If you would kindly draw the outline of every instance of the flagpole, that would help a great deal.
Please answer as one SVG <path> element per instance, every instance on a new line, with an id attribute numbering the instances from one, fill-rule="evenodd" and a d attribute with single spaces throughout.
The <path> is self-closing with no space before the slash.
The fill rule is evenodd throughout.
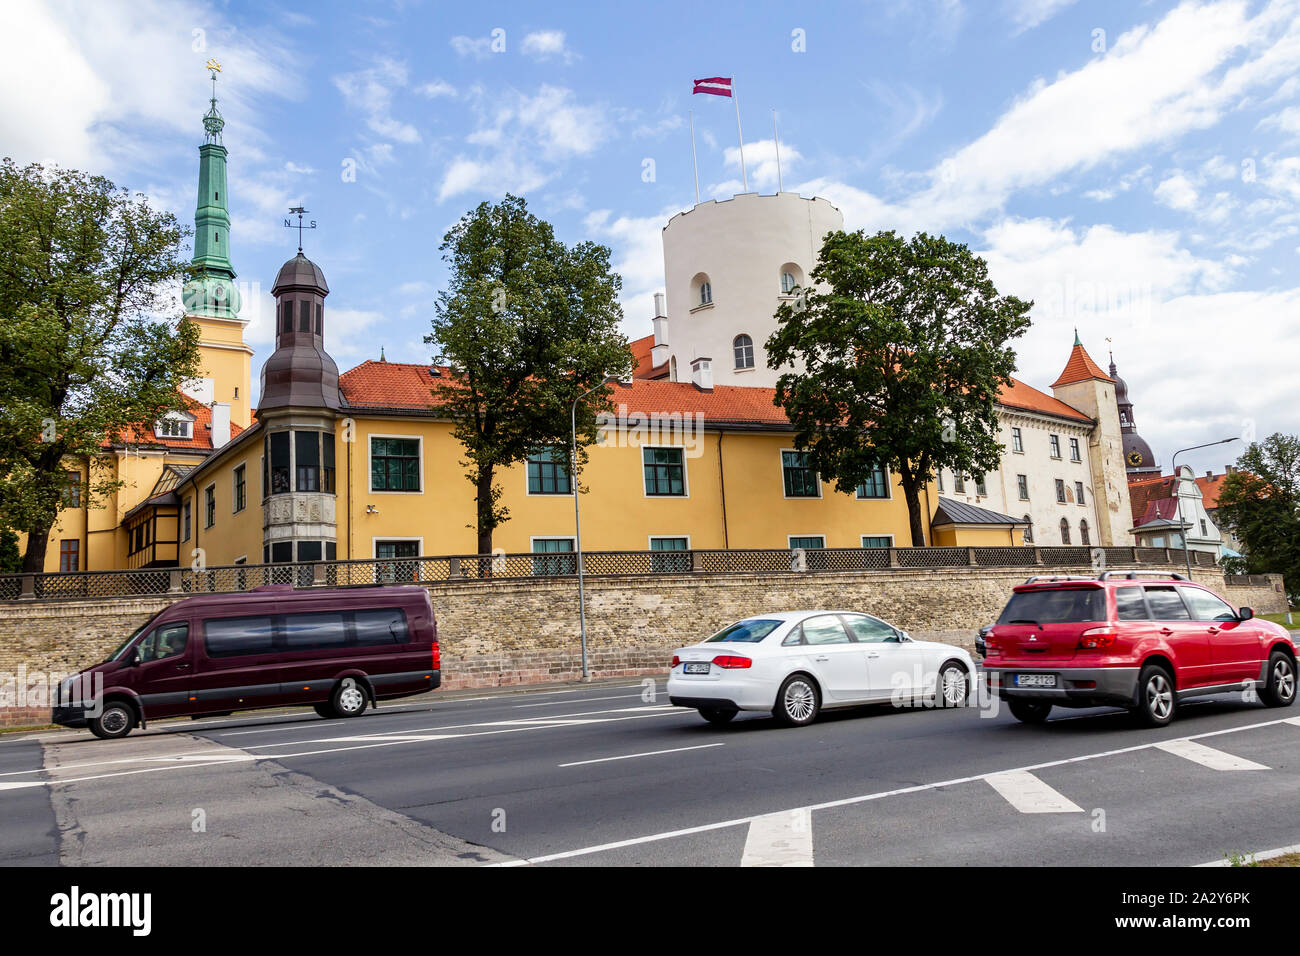
<path id="1" fill-rule="evenodd" d="M 743 151 L 743 134 L 741 130 L 741 125 L 738 98 L 738 94 L 735 82 L 733 77 L 732 84 L 732 97 L 735 102 L 740 154 L 740 160 L 742 168 L 742 177 L 744 184 L 744 192 L 748 192 L 747 176 Z"/>
<path id="2" fill-rule="evenodd" d="M 694 137 L 693 122 L 693 111 L 688 111 L 688 115 L 690 119 L 690 131 L 694 172 L 696 206 L 700 203 L 698 172 L 698 162 Z"/>
<path id="3" fill-rule="evenodd" d="M 779 137 L 777 129 L 777 118 L 775 109 L 773 107 L 772 112 L 774 136 L 774 142 L 776 154 L 776 160 L 778 175 L 778 193 L 783 192 L 783 184 L 781 170 L 779 151 Z"/>

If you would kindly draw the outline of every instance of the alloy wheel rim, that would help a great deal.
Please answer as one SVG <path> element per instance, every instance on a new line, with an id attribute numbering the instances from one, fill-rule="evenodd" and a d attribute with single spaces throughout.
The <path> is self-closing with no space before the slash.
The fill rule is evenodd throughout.
<path id="1" fill-rule="evenodd" d="M 1277 662 L 1274 669 L 1274 682 L 1277 694 L 1284 700 L 1290 700 L 1295 692 L 1295 675 L 1288 661 L 1283 659 Z"/>
<path id="2" fill-rule="evenodd" d="M 785 708 L 788 715 L 794 720 L 801 721 L 808 719 L 814 708 L 814 695 L 811 687 L 805 681 L 795 681 L 788 685 L 785 696 Z"/>
<path id="3" fill-rule="evenodd" d="M 946 702 L 953 705 L 964 702 L 967 690 L 964 673 L 956 668 L 950 668 L 943 674 L 943 695 Z"/>
<path id="4" fill-rule="evenodd" d="M 101 719 L 101 725 L 103 729 L 111 733 L 115 733 L 121 730 L 126 724 L 126 714 L 119 708 L 115 708 L 107 711 Z"/>
<path id="5" fill-rule="evenodd" d="M 1147 701 L 1150 712 L 1159 719 L 1165 719 L 1171 713 L 1173 704 L 1172 692 L 1167 681 L 1162 675 L 1156 674 L 1147 683 Z"/>

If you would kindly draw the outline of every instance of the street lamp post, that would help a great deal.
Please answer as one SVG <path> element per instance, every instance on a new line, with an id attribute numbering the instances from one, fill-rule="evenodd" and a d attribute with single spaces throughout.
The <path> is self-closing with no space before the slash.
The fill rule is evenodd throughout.
<path id="1" fill-rule="evenodd" d="M 1180 485 L 1176 483 L 1180 480 L 1176 463 L 1179 455 L 1188 452 L 1240 440 L 1238 436 L 1181 449 L 1175 452 L 1171 462 L 1176 484 L 1175 491 L 1178 507 L 1178 515 L 1187 575 L 1191 579 L 1190 556 L 1187 542 L 1188 532 L 1188 526 L 1183 517 L 1182 495 L 1179 493 Z"/>
<path id="2" fill-rule="evenodd" d="M 584 398 L 616 379 L 606 377 L 597 385 L 589 389 L 576 398 L 571 407 L 571 451 L 570 474 L 575 510 L 575 545 L 579 593 L 581 660 L 582 680 L 586 681 L 590 679 L 587 650 L 587 635 L 585 617 L 585 598 L 583 556 L 581 540 L 578 479 L 577 469 L 576 407 Z"/>

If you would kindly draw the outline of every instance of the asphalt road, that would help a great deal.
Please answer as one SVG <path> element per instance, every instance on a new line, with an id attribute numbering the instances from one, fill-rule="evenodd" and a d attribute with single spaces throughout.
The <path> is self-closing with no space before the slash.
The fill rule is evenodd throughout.
<path id="1" fill-rule="evenodd" d="M 667 703 L 661 679 L 648 688 L 636 682 L 399 701 L 351 721 L 328 721 L 302 711 L 159 723 L 122 741 L 100 742 L 79 731 L 0 740 L 0 863 L 236 865 L 324 863 L 618 865 L 1188 865 L 1220 860 L 1225 854 L 1300 845 L 1300 712 L 1223 698 L 1186 704 L 1174 724 L 1160 730 L 1138 729 L 1120 711 L 1059 711 L 1043 726 L 1020 725 L 1004 711 L 867 708 L 829 714 L 807 728 L 785 729 L 764 715 L 743 716 L 721 729 Z"/>

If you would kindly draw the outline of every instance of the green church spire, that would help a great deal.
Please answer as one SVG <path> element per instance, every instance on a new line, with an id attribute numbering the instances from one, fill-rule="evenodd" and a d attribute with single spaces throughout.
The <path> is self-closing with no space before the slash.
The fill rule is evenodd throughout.
<path id="1" fill-rule="evenodd" d="M 230 319 L 237 318 L 240 307 L 240 296 L 234 282 L 236 275 L 229 257 L 230 220 L 228 206 L 226 151 L 221 138 L 224 120 L 216 104 L 216 75 L 221 69 L 216 60 L 209 60 L 207 67 L 211 73 L 213 86 L 210 108 L 204 116 L 205 142 L 199 147 L 200 162 L 195 218 L 194 254 L 192 258 L 192 277 L 185 285 L 184 298 L 186 314 Z"/>

